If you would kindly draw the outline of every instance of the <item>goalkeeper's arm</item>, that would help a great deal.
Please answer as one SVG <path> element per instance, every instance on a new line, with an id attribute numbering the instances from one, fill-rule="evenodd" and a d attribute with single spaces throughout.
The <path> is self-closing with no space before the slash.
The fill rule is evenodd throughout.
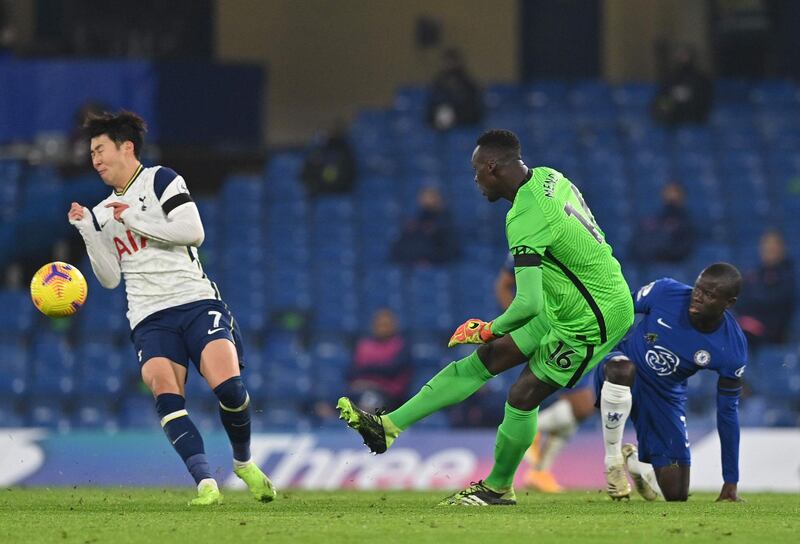
<path id="1" fill-rule="evenodd" d="M 542 288 L 542 271 L 540 266 L 523 266 L 515 268 L 516 294 L 510 305 L 502 315 L 493 320 L 491 327 L 492 335 L 503 335 L 513 331 L 525 324 L 542 311 L 544 307 L 544 302 Z"/>

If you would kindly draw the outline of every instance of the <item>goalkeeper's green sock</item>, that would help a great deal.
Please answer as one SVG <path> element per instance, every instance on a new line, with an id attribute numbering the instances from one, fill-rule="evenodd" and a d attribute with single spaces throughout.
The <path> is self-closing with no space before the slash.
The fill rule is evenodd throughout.
<path id="1" fill-rule="evenodd" d="M 485 480 L 485 484 L 492 490 L 498 492 L 505 492 L 512 488 L 515 474 L 525 453 L 530 446 L 536 434 L 537 424 L 538 407 L 531 411 L 519 410 L 506 403 L 504 419 L 497 431 L 495 450 L 495 463 L 490 474 Z"/>
<path id="2" fill-rule="evenodd" d="M 418 393 L 397 409 L 383 416 L 384 422 L 387 418 L 399 431 L 403 431 L 416 422 L 441 409 L 462 401 L 470 396 L 493 376 L 479 358 L 476 351 L 464 359 L 451 363 L 443 369 L 424 385 Z"/>

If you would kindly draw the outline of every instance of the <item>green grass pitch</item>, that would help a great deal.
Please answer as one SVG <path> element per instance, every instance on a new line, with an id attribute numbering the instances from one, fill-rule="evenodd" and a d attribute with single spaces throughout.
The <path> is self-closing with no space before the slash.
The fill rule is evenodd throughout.
<path id="1" fill-rule="evenodd" d="M 797 542 L 800 531 L 800 494 L 747 494 L 745 504 L 714 503 L 712 494 L 694 494 L 687 503 L 647 503 L 637 498 L 627 502 L 612 502 L 599 492 L 572 492 L 556 496 L 519 492 L 517 507 L 436 507 L 444 492 L 317 492 L 295 491 L 281 492 L 277 501 L 263 506 L 241 492 L 226 492 L 224 506 L 194 510 L 185 505 L 192 496 L 191 489 L 84 488 L 20 489 L 0 489 L 0 541 L 4 543 L 146 543 L 151 544 L 192 543 L 321 542 L 373 543 L 406 542 L 416 544 L 431 542 L 439 544 L 476 542 L 488 544 L 525 543 L 646 542 L 749 542 Z"/>

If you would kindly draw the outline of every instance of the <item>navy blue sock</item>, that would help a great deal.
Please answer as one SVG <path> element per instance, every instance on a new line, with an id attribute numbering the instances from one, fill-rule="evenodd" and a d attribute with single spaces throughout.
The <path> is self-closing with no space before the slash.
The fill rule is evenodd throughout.
<path id="1" fill-rule="evenodd" d="M 235 376 L 218 385 L 213 391 L 219 400 L 220 406 L 219 411 L 221 420 L 232 446 L 234 459 L 241 462 L 249 461 L 251 457 L 250 446 L 251 426 L 250 421 L 249 396 L 242 381 L 240 376 Z"/>
<path id="2" fill-rule="evenodd" d="M 161 424 L 168 439 L 184 462 L 196 483 L 207 478 L 212 478 L 210 467 L 204 451 L 204 445 L 201 435 L 189 417 L 185 407 L 185 400 L 183 396 L 171 393 L 167 393 L 156 396 L 156 409 L 161 420 Z"/>

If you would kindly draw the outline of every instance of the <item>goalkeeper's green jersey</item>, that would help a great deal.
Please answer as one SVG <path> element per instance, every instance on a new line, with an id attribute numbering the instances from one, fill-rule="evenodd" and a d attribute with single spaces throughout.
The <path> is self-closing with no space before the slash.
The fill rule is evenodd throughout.
<path id="1" fill-rule="evenodd" d="M 618 331 L 629 328 L 633 321 L 633 306 L 631 294 L 618 262 L 578 189 L 558 171 L 544 166 L 530 170 L 528 179 L 521 185 L 506 218 L 506 232 L 510 250 L 517 264 L 522 266 L 541 263 L 545 311 L 552 327 L 566 338 L 574 338 L 596 344 L 604 343 Z"/>

